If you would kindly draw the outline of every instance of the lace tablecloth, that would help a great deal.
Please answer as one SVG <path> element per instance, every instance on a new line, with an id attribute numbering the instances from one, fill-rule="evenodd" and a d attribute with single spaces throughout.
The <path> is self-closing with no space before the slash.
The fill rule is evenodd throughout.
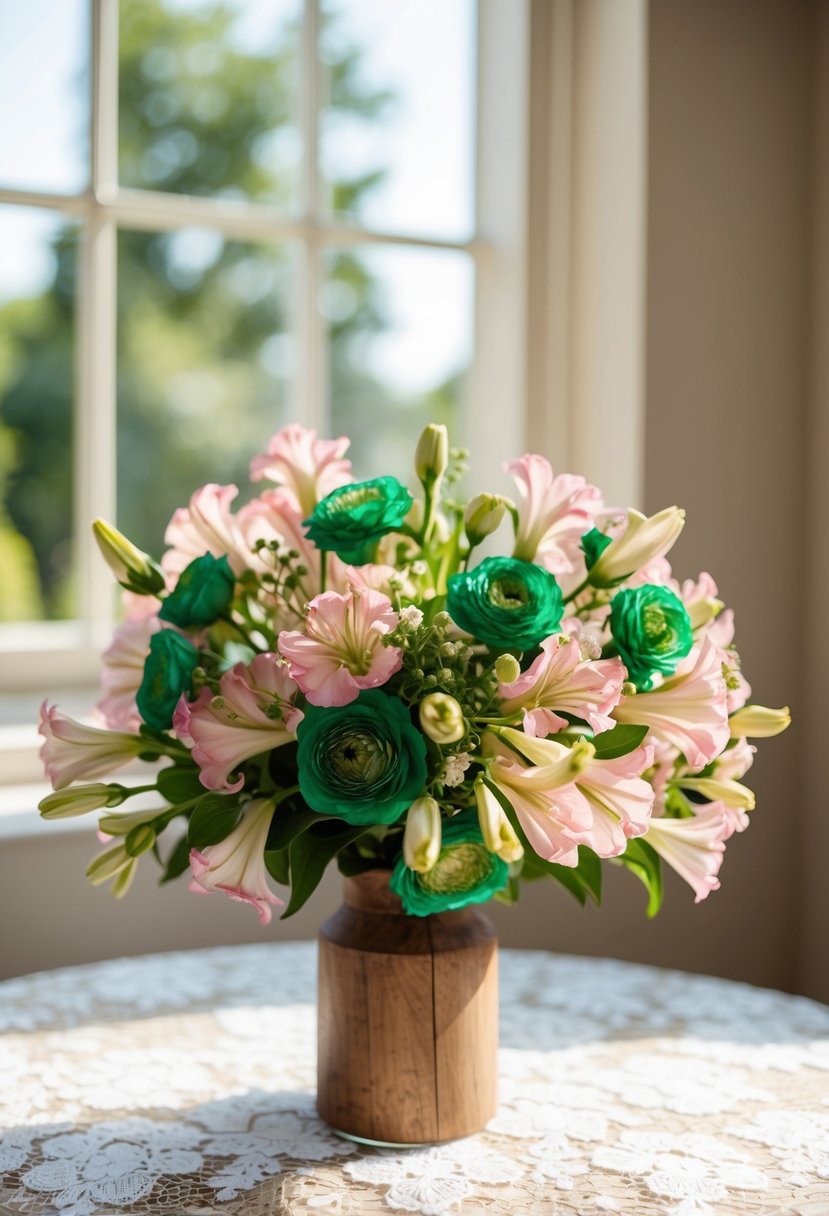
<path id="1" fill-rule="evenodd" d="M 314 1112 L 315 952 L 311 944 L 272 944 L 122 960 L 6 981 L 0 990 L 0 1211 L 90 1216 L 106 1214 L 356 1214 L 388 1213 L 585 1216 L 602 1213 L 745 1216 L 755 1213 L 819 1216 L 829 1213 L 829 1009 L 798 998 L 721 981 L 625 964 L 524 952 L 502 952 L 501 1109 L 483 1135 L 437 1147 L 404 1151 L 360 1148 L 329 1133 Z"/>

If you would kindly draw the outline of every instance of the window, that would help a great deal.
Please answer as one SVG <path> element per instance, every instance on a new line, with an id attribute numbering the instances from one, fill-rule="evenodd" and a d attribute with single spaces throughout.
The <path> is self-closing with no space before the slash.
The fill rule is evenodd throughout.
<path id="1" fill-rule="evenodd" d="M 482 482 L 523 439 L 524 329 L 523 246 L 526 121 L 527 9 L 522 0 L 119 0 L 29 0 L 0 10 L 0 238 L 4 252 L 0 276 L 0 723 L 31 721 L 38 695 L 94 684 L 116 606 L 110 576 L 92 544 L 88 523 L 97 514 L 114 520 L 140 544 L 157 554 L 171 511 L 205 480 L 246 482 L 246 462 L 289 418 L 352 438 L 356 472 L 407 475 L 412 443 L 427 419 L 449 421 L 458 443 L 474 443 Z"/>

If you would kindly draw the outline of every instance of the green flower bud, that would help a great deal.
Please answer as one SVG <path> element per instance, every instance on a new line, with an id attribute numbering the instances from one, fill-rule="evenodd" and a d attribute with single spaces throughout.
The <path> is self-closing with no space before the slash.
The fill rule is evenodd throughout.
<path id="1" fill-rule="evenodd" d="M 424 738 L 411 722 L 408 710 L 401 701 L 378 690 L 365 690 L 349 705 L 337 707 L 306 706 L 304 718 L 297 728 L 297 760 L 299 785 L 305 802 L 316 812 L 335 816 L 352 824 L 394 823 L 420 793 L 426 781 L 426 751 Z"/>
<path id="2" fill-rule="evenodd" d="M 521 672 L 520 664 L 517 659 L 512 654 L 506 653 L 498 657 L 494 665 L 494 669 L 496 677 L 500 684 L 510 684 L 517 680 Z"/>
<path id="3" fill-rule="evenodd" d="M 100 551 L 121 586 L 139 595 L 156 595 L 165 587 L 165 579 L 162 570 L 148 555 L 139 549 L 112 525 L 100 518 L 93 521 L 92 530 Z"/>
<path id="4" fill-rule="evenodd" d="M 486 901 L 505 886 L 509 877 L 509 867 L 503 859 L 487 849 L 476 820 L 475 812 L 462 812 L 443 824 L 442 843 L 438 858 L 428 871 L 421 873 L 408 867 L 402 855 L 394 868 L 389 886 L 401 899 L 404 911 L 410 915 L 423 916 L 462 908 L 470 904 Z"/>
<path id="5" fill-rule="evenodd" d="M 455 698 L 445 693 L 436 692 L 428 694 L 420 703 L 419 716 L 422 730 L 431 740 L 441 745 L 447 745 L 458 741 L 463 738 L 466 732 L 466 725 L 461 706 Z"/>
<path id="6" fill-rule="evenodd" d="M 181 695 L 190 690 L 194 671 L 199 662 L 199 651 L 184 637 L 172 629 L 163 629 L 151 637 L 149 654 L 145 662 L 142 681 L 136 696 L 136 704 L 144 722 L 160 731 L 171 728 L 173 713 Z"/>
<path id="7" fill-rule="evenodd" d="M 58 819 L 78 816 L 91 811 L 118 805 L 124 800 L 128 791 L 122 786 L 115 784 L 94 783 L 71 787 L 52 793 L 43 798 L 39 804 L 40 815 L 45 819 Z"/>
<path id="8" fill-rule="evenodd" d="M 233 599 L 235 587 L 235 578 L 226 556 L 215 558 L 209 552 L 189 563 L 180 575 L 175 589 L 164 601 L 159 612 L 160 618 L 184 629 L 198 629 L 212 624 L 227 611 Z"/>
<path id="9" fill-rule="evenodd" d="M 476 495 L 468 502 L 464 515 L 464 527 L 471 547 L 475 547 L 499 527 L 507 507 L 507 501 L 501 496 L 484 492 Z"/>
<path id="10" fill-rule="evenodd" d="M 350 484 L 337 488 L 318 503 L 311 516 L 303 522 L 309 538 L 319 549 L 334 552 L 344 561 L 350 564 L 361 564 L 370 559 L 372 546 L 383 536 L 399 528 L 411 508 L 413 500 L 407 488 L 393 477 L 381 477 L 368 481 Z"/>
<path id="11" fill-rule="evenodd" d="M 411 869 L 424 873 L 433 867 L 439 855 L 441 846 L 441 819 L 439 803 L 433 798 L 425 796 L 416 800 L 410 808 L 407 816 L 403 842 L 403 855 L 406 865 Z"/>
<path id="12" fill-rule="evenodd" d="M 442 477 L 448 467 L 448 434 L 446 426 L 441 424 L 428 424 L 422 433 L 417 445 L 415 457 L 415 471 L 418 478 L 425 487 L 432 486 Z"/>
<path id="13" fill-rule="evenodd" d="M 681 600 L 671 591 L 665 587 L 648 584 L 639 588 L 623 590 L 616 594 L 611 604 L 610 625 L 615 644 L 631 678 L 639 689 L 647 690 L 652 687 L 654 673 L 669 676 L 674 672 L 680 659 L 688 655 L 694 642 L 689 616 Z"/>
<path id="14" fill-rule="evenodd" d="M 731 737 L 737 739 L 747 737 L 759 738 L 775 736 L 787 729 L 791 722 L 791 714 L 789 708 L 773 709 L 758 705 L 746 705 L 729 717 L 729 726 Z"/>
<path id="15" fill-rule="evenodd" d="M 484 559 L 473 571 L 454 574 L 448 580 L 447 610 L 458 626 L 489 646 L 507 649 L 529 650 L 557 631 L 563 612 L 562 594 L 555 577 L 542 567 L 514 558 L 490 557 Z"/>

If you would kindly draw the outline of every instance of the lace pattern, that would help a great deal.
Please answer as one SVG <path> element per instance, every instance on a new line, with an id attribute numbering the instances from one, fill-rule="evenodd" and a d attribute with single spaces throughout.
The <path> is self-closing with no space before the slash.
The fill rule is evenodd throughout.
<path id="1" fill-rule="evenodd" d="M 315 951 L 309 944 L 279 944 L 125 959 L 7 981 L 0 988 L 0 1212 L 57 1216 L 168 1214 L 374 1214 L 385 1213 L 586 1216 L 620 1212 L 643 1216 L 829 1216 L 829 1009 L 799 998 L 722 981 L 613 962 L 513 951 L 502 952 L 501 1107 L 482 1135 L 429 1149 L 387 1150 L 361 1148 L 332 1134 L 314 1113 Z"/>

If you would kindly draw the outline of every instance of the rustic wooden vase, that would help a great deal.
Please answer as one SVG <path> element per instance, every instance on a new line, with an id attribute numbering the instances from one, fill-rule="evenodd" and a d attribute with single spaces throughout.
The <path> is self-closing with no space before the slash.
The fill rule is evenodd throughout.
<path id="1" fill-rule="evenodd" d="M 496 931 L 477 906 L 421 918 L 404 914 L 399 898 L 388 889 L 389 872 L 373 871 L 345 881 L 343 906 L 321 927 L 319 940 L 318 1015 L 318 1112 L 334 1129 L 358 1139 L 400 1145 L 440 1142 L 477 1132 L 496 1113 L 497 1099 L 498 988 Z"/>

